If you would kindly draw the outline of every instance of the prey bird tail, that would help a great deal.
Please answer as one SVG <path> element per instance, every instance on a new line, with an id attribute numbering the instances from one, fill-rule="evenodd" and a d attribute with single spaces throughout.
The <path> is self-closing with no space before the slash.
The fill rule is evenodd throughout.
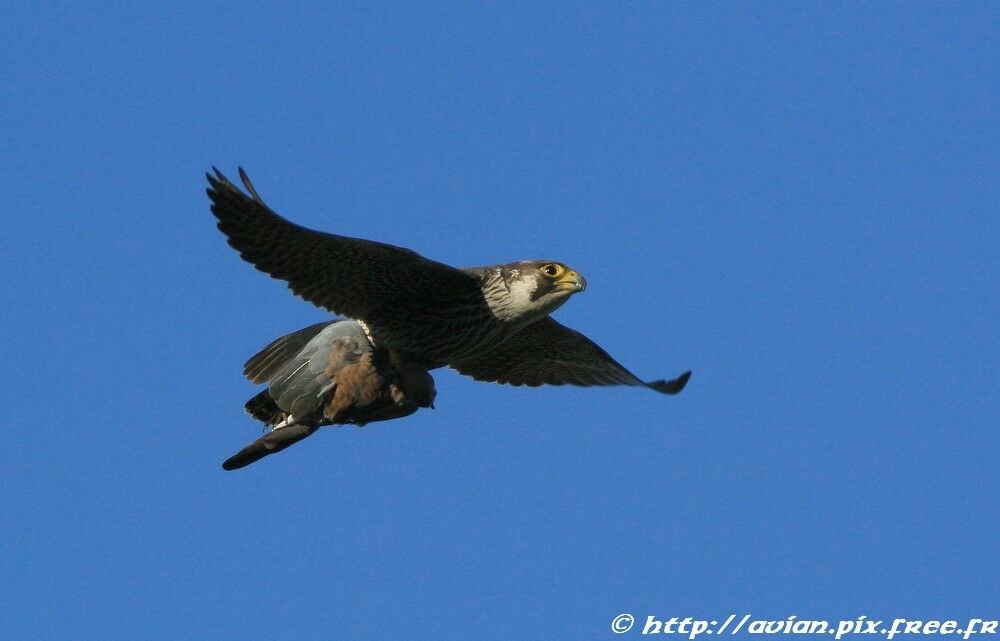
<path id="1" fill-rule="evenodd" d="M 249 444 L 222 464 L 223 469 L 229 471 L 241 468 L 251 464 L 271 454 L 278 452 L 311 435 L 320 427 L 297 424 L 274 430 Z"/>

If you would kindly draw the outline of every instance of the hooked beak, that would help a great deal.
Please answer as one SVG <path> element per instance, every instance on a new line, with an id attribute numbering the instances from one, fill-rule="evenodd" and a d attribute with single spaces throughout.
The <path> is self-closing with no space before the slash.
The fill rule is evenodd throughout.
<path id="1" fill-rule="evenodd" d="M 572 293 L 581 292 L 585 290 L 587 284 L 585 279 L 575 271 L 569 270 L 555 282 L 557 289 L 571 292 Z"/>

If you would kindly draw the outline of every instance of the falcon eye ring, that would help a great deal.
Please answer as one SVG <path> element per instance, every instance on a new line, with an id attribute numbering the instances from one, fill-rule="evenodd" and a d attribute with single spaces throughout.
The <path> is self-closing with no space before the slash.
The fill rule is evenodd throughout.
<path id="1" fill-rule="evenodd" d="M 554 264 L 549 264 L 542 267 L 542 272 L 548 276 L 552 277 L 556 277 L 563 271 L 560 265 Z"/>

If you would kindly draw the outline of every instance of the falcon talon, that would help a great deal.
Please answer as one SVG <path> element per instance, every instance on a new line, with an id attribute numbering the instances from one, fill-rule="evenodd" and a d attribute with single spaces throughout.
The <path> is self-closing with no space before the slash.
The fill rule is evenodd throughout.
<path id="1" fill-rule="evenodd" d="M 358 324 L 359 324 L 372 347 L 376 346 L 370 329 L 364 321 L 355 319 Z"/>
<path id="2" fill-rule="evenodd" d="M 213 166 L 215 175 L 207 174 L 211 210 L 231 246 L 256 268 L 286 282 L 293 293 L 318 306 L 347 317 L 317 324 L 278 338 L 245 363 L 244 373 L 253 383 L 269 385 L 246 403 L 247 413 L 273 429 L 222 464 L 228 470 L 242 467 L 304 439 L 324 425 L 362 424 L 408 416 L 422 407 L 433 409 L 436 390 L 429 371 L 445 365 L 477 380 L 515 385 L 643 386 L 668 395 L 680 392 L 690 374 L 668 381 L 644 382 L 587 337 L 548 316 L 588 285 L 584 277 L 563 263 L 551 260 L 534 260 L 459 269 L 423 257 L 410 250 L 382 243 L 314 231 L 289 222 L 265 205 L 243 168 L 238 172 L 249 197 Z"/>

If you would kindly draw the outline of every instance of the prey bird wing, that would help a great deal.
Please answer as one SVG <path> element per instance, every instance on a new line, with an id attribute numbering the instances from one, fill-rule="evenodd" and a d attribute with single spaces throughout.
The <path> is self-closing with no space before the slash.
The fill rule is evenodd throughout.
<path id="1" fill-rule="evenodd" d="M 582 334 L 559 323 L 549 316 L 529 325 L 499 346 L 471 357 L 449 364 L 456 370 L 477 380 L 514 385 L 538 386 L 543 384 L 554 385 L 600 386 L 621 385 L 644 386 L 665 394 L 676 394 L 684 388 L 691 373 L 686 372 L 674 380 L 643 381 L 612 358 L 606 351 Z"/>
<path id="2" fill-rule="evenodd" d="M 482 290 L 478 280 L 463 271 L 423 257 L 410 250 L 383 243 L 314 231 L 292 223 L 271 210 L 257 194 L 244 171 L 240 168 L 240 176 L 249 195 L 245 194 L 216 169 L 214 176 L 208 175 L 211 210 L 218 219 L 218 227 L 244 259 L 273 277 L 287 281 L 291 290 L 303 299 L 341 315 L 375 322 L 424 317 L 438 309 L 451 307 L 457 301 L 482 302 Z"/>
<path id="3" fill-rule="evenodd" d="M 241 468 L 303 440 L 325 425 L 355 424 L 359 425 L 409 416 L 422 407 L 432 407 L 436 392 L 433 380 L 424 365 L 393 357 L 373 347 L 361 326 L 354 321 L 336 319 L 293 332 L 274 341 L 247 362 L 246 371 L 253 381 L 268 382 L 268 388 L 257 394 L 246 403 L 245 408 L 248 414 L 273 429 L 225 461 L 222 468 L 229 470 Z"/>
<path id="4" fill-rule="evenodd" d="M 321 322 L 281 337 L 273 341 L 247 361 L 244 366 L 244 375 L 252 382 L 256 384 L 268 382 L 314 338 L 326 327 L 338 320 Z"/>

